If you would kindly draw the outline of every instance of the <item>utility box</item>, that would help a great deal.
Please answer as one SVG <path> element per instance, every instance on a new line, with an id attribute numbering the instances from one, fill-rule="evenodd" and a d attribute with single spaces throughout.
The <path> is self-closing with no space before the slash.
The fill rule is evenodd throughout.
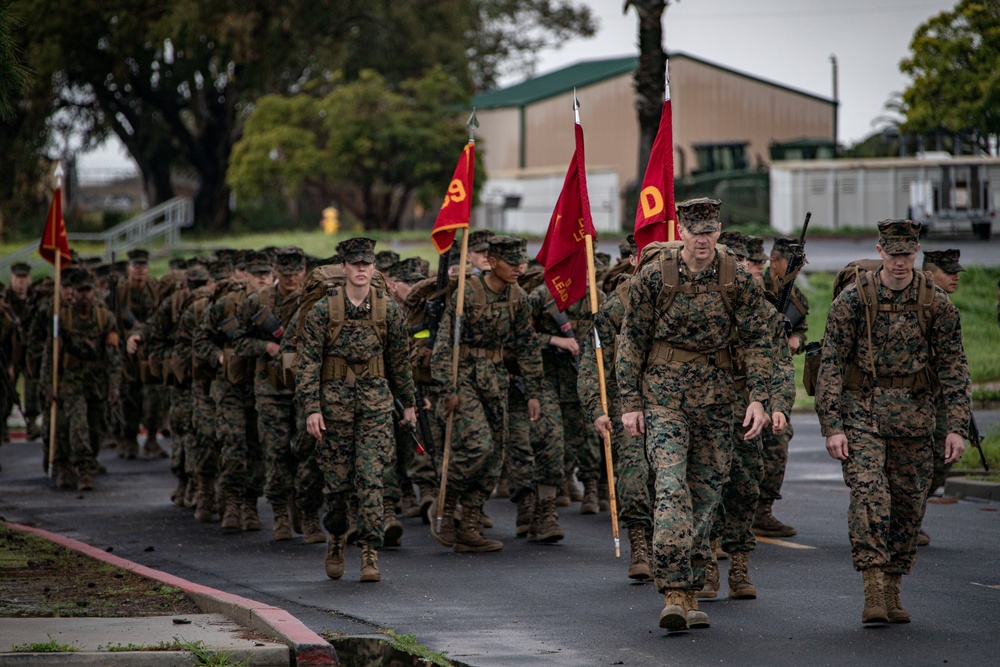
<path id="1" fill-rule="evenodd" d="M 964 164 L 958 161 L 948 162 L 933 171 L 929 168 L 919 179 L 910 183 L 910 201 L 908 212 L 910 219 L 923 224 L 921 235 L 940 232 L 955 234 L 970 231 L 982 240 L 988 240 L 991 236 L 993 220 L 996 214 L 995 206 L 991 200 L 987 170 L 984 164 Z"/>

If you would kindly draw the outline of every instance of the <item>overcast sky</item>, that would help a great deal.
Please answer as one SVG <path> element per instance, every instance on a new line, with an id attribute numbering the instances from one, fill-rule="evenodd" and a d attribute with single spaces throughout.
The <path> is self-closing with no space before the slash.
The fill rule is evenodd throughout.
<path id="1" fill-rule="evenodd" d="M 884 104 L 894 92 L 902 91 L 906 82 L 897 65 L 907 54 L 914 30 L 928 18 L 953 7 L 957 2 L 942 0 L 674 0 L 663 16 L 666 49 L 679 51 L 791 87 L 832 98 L 831 53 L 839 60 L 840 142 L 846 145 L 863 138 L 877 128 L 872 122 L 884 113 Z M 637 54 L 637 21 L 634 10 L 622 14 L 623 0 L 584 0 L 593 10 L 601 23 L 596 38 L 567 41 L 560 49 L 542 51 L 537 73 L 544 73 L 583 60 Z M 82 157 L 82 168 L 121 167 L 127 162 L 116 141 L 114 145 Z"/>
<path id="2" fill-rule="evenodd" d="M 901 92 L 907 84 L 897 65 L 908 53 L 914 30 L 929 18 L 958 4 L 955 0 L 673 0 L 663 17 L 665 47 L 668 51 L 680 51 L 749 74 L 832 99 L 833 93 L 831 54 L 835 54 L 839 63 L 839 142 L 848 144 L 861 139 L 877 128 L 872 122 L 884 112 L 884 105 L 893 92 Z M 585 0 L 601 21 L 596 38 L 567 41 L 561 49 L 543 51 L 537 72 L 544 73 L 578 61 L 637 53 L 637 19 L 634 9 L 623 15 L 623 0 Z"/>

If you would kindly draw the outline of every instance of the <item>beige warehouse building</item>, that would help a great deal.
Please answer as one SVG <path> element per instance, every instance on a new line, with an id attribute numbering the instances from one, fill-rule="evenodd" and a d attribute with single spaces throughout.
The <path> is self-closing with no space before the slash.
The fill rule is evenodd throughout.
<path id="1" fill-rule="evenodd" d="M 637 56 L 582 62 L 503 89 L 481 94 L 473 100 L 481 125 L 477 133 L 491 186 L 485 191 L 484 203 L 508 201 L 505 217 L 509 231 L 544 231 L 549 216 L 541 214 L 556 202 L 521 202 L 512 208 L 509 195 L 522 195 L 515 183 L 538 177 L 561 179 L 573 150 L 573 88 L 581 102 L 581 120 L 585 133 L 588 169 L 616 173 L 619 192 L 635 181 L 639 170 L 638 157 L 639 126 L 634 105 L 634 73 L 638 64 Z M 807 93 L 678 52 L 669 54 L 676 178 L 700 172 L 769 167 L 770 144 L 806 139 L 834 140 L 837 104 L 834 100 Z M 523 219 L 522 207 L 539 209 L 528 217 L 545 219 L 540 224 Z M 621 212 L 624 219 L 631 219 L 633 212 Z"/>

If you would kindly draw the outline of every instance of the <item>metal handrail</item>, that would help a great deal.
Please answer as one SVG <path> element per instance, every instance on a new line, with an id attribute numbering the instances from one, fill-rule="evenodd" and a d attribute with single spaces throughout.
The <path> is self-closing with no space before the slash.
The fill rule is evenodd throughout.
<path id="1" fill-rule="evenodd" d="M 102 256 L 105 261 L 110 261 L 112 254 L 118 257 L 124 257 L 124 253 L 137 246 L 149 245 L 155 240 L 163 238 L 166 246 L 173 247 L 180 243 L 180 229 L 192 226 L 194 221 L 193 210 L 193 200 L 189 197 L 175 197 L 103 232 L 67 232 L 69 242 L 76 241 L 98 242 L 104 244 Z M 38 255 L 39 238 L 0 259 L 0 275 L 7 275 L 11 265 L 20 261 L 27 263 L 34 269 L 48 263 Z"/>

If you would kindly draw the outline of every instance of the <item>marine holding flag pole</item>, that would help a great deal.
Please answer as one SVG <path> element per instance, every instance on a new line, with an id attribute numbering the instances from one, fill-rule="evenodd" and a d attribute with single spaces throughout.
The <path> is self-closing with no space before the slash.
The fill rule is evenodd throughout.
<path id="1" fill-rule="evenodd" d="M 678 238 L 677 219 L 674 195 L 673 142 L 672 135 L 672 113 L 669 84 L 669 77 L 667 73 L 665 88 L 665 97 L 659 127 L 651 151 L 639 196 L 635 222 L 634 235 L 640 256 L 644 246 L 653 241 L 672 241 Z"/>
<path id="2" fill-rule="evenodd" d="M 52 338 L 52 387 L 51 394 L 54 398 L 50 407 L 48 470 L 48 476 L 51 480 L 54 473 L 54 463 L 55 457 L 60 355 L 59 344 L 59 327 L 61 276 L 61 266 L 63 257 L 69 258 L 69 248 L 62 211 L 62 194 L 61 190 L 63 170 L 60 162 L 55 171 L 57 186 L 51 202 L 38 253 L 44 258 L 54 264 L 54 280 Z"/>
<path id="3" fill-rule="evenodd" d="M 449 252 L 457 229 L 463 229 L 459 266 L 452 359 L 451 383 L 457 390 L 462 318 L 464 311 L 464 298 L 466 267 L 468 251 L 468 229 L 471 217 L 471 209 L 474 175 L 474 157 L 475 131 L 479 124 L 474 108 L 466 124 L 469 130 L 469 139 L 450 184 L 432 233 L 432 239 L 441 254 Z M 452 434 L 454 423 L 454 411 L 447 415 L 442 455 L 441 482 L 437 501 L 435 531 L 440 534 L 446 493 Z M 439 239 L 439 235 L 447 240 L 447 247 Z"/>

